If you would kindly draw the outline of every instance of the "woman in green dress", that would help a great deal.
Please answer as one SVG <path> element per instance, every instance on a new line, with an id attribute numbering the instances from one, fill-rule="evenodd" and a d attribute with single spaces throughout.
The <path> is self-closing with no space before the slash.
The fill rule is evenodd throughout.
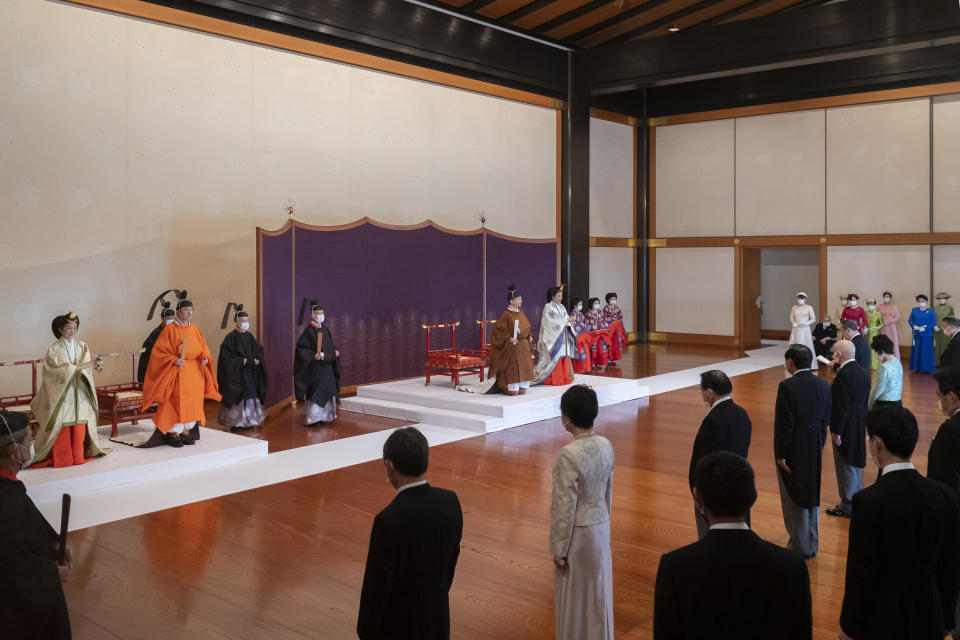
<path id="1" fill-rule="evenodd" d="M 867 323 L 867 334 L 866 339 L 868 344 L 872 343 L 873 338 L 880 334 L 881 330 L 884 326 L 883 314 L 877 310 L 877 305 L 876 300 L 872 298 L 867 298 L 867 305 L 866 315 Z M 876 352 L 871 349 L 871 370 L 876 370 L 879 365 L 879 361 Z"/>

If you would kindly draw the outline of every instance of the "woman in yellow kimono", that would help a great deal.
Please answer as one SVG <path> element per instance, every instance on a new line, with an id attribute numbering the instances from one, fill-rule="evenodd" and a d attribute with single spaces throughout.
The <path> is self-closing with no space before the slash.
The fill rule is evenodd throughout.
<path id="1" fill-rule="evenodd" d="M 867 324 L 866 329 L 867 333 L 866 338 L 867 344 L 871 344 L 874 337 L 880 334 L 884 326 L 884 321 L 882 312 L 878 310 L 876 300 L 872 298 L 867 298 L 867 305 L 866 316 Z M 875 351 L 871 348 L 871 370 L 876 370 L 879 365 L 879 360 Z"/>
<path id="2" fill-rule="evenodd" d="M 32 467 L 50 466 L 61 467 L 83 464 L 108 452 L 99 448 L 97 429 L 98 425 L 98 405 L 92 371 L 99 363 L 99 359 L 94 361 L 86 344 L 76 338 L 80 319 L 72 312 L 53 318 L 52 331 L 57 340 L 49 349 L 44 359 L 41 386 L 30 406 L 39 425 L 35 443 L 36 450 Z"/>

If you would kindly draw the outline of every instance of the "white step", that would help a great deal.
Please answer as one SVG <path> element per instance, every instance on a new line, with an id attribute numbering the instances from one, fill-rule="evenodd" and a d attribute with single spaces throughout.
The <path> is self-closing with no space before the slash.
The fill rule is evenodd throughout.
<path id="1" fill-rule="evenodd" d="M 483 433 L 500 430 L 504 425 L 504 419 L 487 415 L 412 404 L 358 396 L 343 399 L 340 406 L 343 410 L 377 416 L 431 424 L 437 426 L 459 429 Z"/>

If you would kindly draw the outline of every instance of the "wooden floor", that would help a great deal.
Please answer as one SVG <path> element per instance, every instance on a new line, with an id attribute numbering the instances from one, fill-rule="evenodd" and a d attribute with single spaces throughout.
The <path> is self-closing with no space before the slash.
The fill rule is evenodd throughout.
<path id="1" fill-rule="evenodd" d="M 92 528 L 71 535 L 76 568 L 65 587 L 75 638 L 247 638 L 252 639 L 355 638 L 356 613 L 372 517 L 394 497 L 378 461 Z M 548 547 L 551 470 L 556 451 L 570 440 L 555 419 L 432 448 L 429 482 L 458 492 L 465 513 L 462 551 L 451 593 L 452 636 L 461 640 L 553 638 L 553 567 Z M 616 455 L 612 524 L 616 637 L 633 639 L 652 638 L 653 587 L 660 554 L 696 540 L 695 523 L 686 477 L 691 443 L 706 409 L 694 387 L 601 409 L 597 430 L 612 440 Z M 751 518 L 759 536 L 785 545 L 772 451 L 773 400 L 784 371 L 776 368 L 734 378 L 734 398 L 749 411 L 754 427 L 749 459 L 756 471 L 760 497 Z M 843 586 L 848 521 L 821 516 L 819 556 L 810 562 L 815 638 L 836 639 Z M 335 428 L 305 429 L 289 409 L 250 436 L 269 439 L 271 451 L 387 428 L 402 422 L 344 413 Z M 644 377 L 737 357 L 729 350 L 696 347 L 634 346 L 610 376 Z M 920 421 L 921 439 L 913 462 L 924 472 L 927 448 L 941 419 L 931 377 L 907 373 L 903 399 Z M 837 502 L 832 457 L 828 447 L 824 460 L 822 508 Z M 868 484 L 877 474 L 870 461 L 864 475 Z"/>

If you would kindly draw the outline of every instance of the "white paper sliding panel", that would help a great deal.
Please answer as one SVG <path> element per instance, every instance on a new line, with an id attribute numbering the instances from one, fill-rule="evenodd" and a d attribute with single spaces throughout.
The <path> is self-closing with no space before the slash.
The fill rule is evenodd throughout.
<path id="1" fill-rule="evenodd" d="M 629 238 L 634 237 L 634 170 L 635 166 L 634 127 L 595 118 L 590 118 L 590 170 L 589 235 L 595 237 L 612 237 Z"/>
<path id="2" fill-rule="evenodd" d="M 960 232 L 960 94 L 933 97 L 933 138 L 934 232 Z"/>
<path id="3" fill-rule="evenodd" d="M 825 232 L 825 111 L 816 110 L 742 118 L 736 120 L 736 235 L 821 234 Z"/>
<path id="4" fill-rule="evenodd" d="M 828 301 L 833 315 L 840 295 L 853 292 L 861 296 L 861 304 L 865 305 L 867 296 L 876 298 L 879 302 L 885 289 L 891 291 L 900 310 L 901 320 L 898 326 L 898 334 L 901 345 L 910 345 L 911 335 L 906 320 L 914 303 L 914 295 L 923 292 L 929 293 L 930 279 L 930 245 L 906 245 L 902 246 L 828 246 Z"/>
<path id="5" fill-rule="evenodd" d="M 761 280 L 763 312 L 760 326 L 764 330 L 790 330 L 792 326 L 789 316 L 791 307 L 796 303 L 795 294 L 800 291 L 805 292 L 819 317 L 825 312 L 817 307 L 819 296 L 819 248 L 772 248 L 761 250 Z"/>
<path id="6" fill-rule="evenodd" d="M 654 331 L 734 336 L 734 316 L 735 302 L 734 279 L 734 249 L 726 247 L 713 248 L 655 248 L 656 272 L 656 314 Z"/>
<path id="7" fill-rule="evenodd" d="M 953 296 L 949 303 L 953 306 L 955 311 L 960 312 L 960 245 L 935 245 L 933 249 L 933 290 L 929 292 L 932 301 L 933 295 L 942 291 Z"/>
<path id="8" fill-rule="evenodd" d="M 827 234 L 841 234 L 916 232 L 929 232 L 930 163 L 929 100 L 924 98 L 827 109 Z"/>
<path id="9" fill-rule="evenodd" d="M 590 281 L 590 296 L 600 298 L 602 305 L 608 292 L 617 293 L 618 304 L 622 309 L 624 317 L 624 327 L 627 332 L 635 330 L 634 263 L 636 248 L 591 247 L 589 255 Z"/>
<path id="10" fill-rule="evenodd" d="M 734 119 L 657 127 L 655 152 L 656 232 L 656 237 L 729 236 L 734 235 Z"/>

